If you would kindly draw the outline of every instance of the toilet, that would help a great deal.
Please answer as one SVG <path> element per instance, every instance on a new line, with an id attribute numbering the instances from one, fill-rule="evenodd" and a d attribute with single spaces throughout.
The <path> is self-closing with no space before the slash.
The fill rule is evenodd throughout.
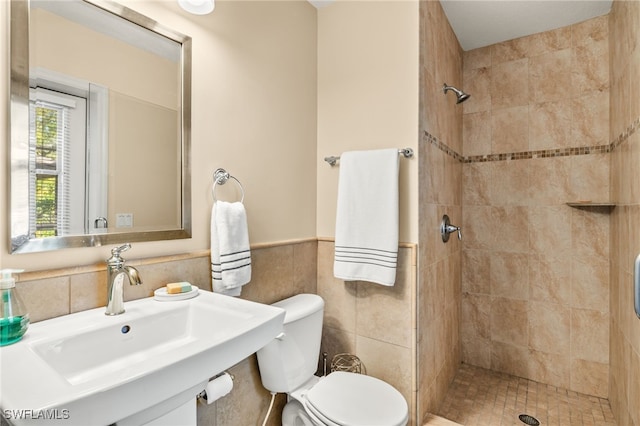
<path id="1" fill-rule="evenodd" d="M 285 310 L 284 327 L 283 333 L 257 352 L 258 363 L 263 386 L 273 393 L 288 393 L 288 401 L 282 412 L 282 426 L 405 426 L 408 421 L 408 404 L 399 391 L 387 383 L 374 377 L 354 373 L 337 371 L 320 378 L 314 375 L 318 365 L 322 328 L 324 301 L 320 296 L 312 294 L 300 294 L 272 304 Z"/>

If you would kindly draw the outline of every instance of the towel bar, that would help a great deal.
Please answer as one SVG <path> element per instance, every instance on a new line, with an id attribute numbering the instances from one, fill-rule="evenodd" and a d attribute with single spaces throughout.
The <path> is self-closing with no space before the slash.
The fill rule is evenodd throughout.
<path id="1" fill-rule="evenodd" d="M 405 148 L 401 149 L 398 149 L 398 154 L 402 154 L 405 158 L 409 158 L 413 157 L 414 153 L 413 149 L 411 148 Z M 329 156 L 324 158 L 324 162 L 325 160 L 331 166 L 335 166 L 337 162 L 340 158 L 340 156 Z"/>
<path id="2" fill-rule="evenodd" d="M 234 179 L 240 188 L 242 194 L 240 202 L 242 203 L 244 199 L 244 189 L 240 181 L 235 177 L 229 174 L 224 168 L 219 168 L 215 170 L 213 177 L 214 181 L 212 189 L 212 194 L 214 202 L 216 201 L 215 190 L 217 184 L 223 185 L 230 179 Z"/>

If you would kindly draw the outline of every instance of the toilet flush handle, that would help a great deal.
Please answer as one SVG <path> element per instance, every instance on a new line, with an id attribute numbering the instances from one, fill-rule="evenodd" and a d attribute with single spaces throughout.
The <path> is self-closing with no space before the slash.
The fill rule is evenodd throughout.
<path id="1" fill-rule="evenodd" d="M 281 332 L 280 334 L 275 337 L 275 339 L 282 341 L 286 335 L 284 332 Z"/>

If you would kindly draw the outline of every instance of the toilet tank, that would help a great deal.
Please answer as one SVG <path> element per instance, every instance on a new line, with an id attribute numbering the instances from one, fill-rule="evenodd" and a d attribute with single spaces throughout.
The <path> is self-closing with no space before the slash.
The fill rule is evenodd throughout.
<path id="1" fill-rule="evenodd" d="M 320 296 L 312 294 L 300 294 L 272 304 L 286 311 L 284 321 L 284 335 L 273 340 L 257 352 L 258 363 L 263 386 L 271 392 L 281 392 L 288 393 L 296 389 L 309 380 L 317 370 L 321 340 L 324 302 Z"/>

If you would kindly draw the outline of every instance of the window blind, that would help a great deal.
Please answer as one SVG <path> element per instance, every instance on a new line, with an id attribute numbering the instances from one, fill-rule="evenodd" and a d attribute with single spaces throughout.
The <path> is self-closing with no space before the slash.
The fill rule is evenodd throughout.
<path id="1" fill-rule="evenodd" d="M 34 238 L 61 235 L 65 234 L 69 229 L 70 206 L 69 199 L 69 179 L 68 175 L 69 165 L 70 135 L 69 109 L 75 107 L 73 101 L 60 97 L 36 91 L 35 95 L 30 104 L 29 172 L 30 170 L 29 201 L 30 233 Z"/>

